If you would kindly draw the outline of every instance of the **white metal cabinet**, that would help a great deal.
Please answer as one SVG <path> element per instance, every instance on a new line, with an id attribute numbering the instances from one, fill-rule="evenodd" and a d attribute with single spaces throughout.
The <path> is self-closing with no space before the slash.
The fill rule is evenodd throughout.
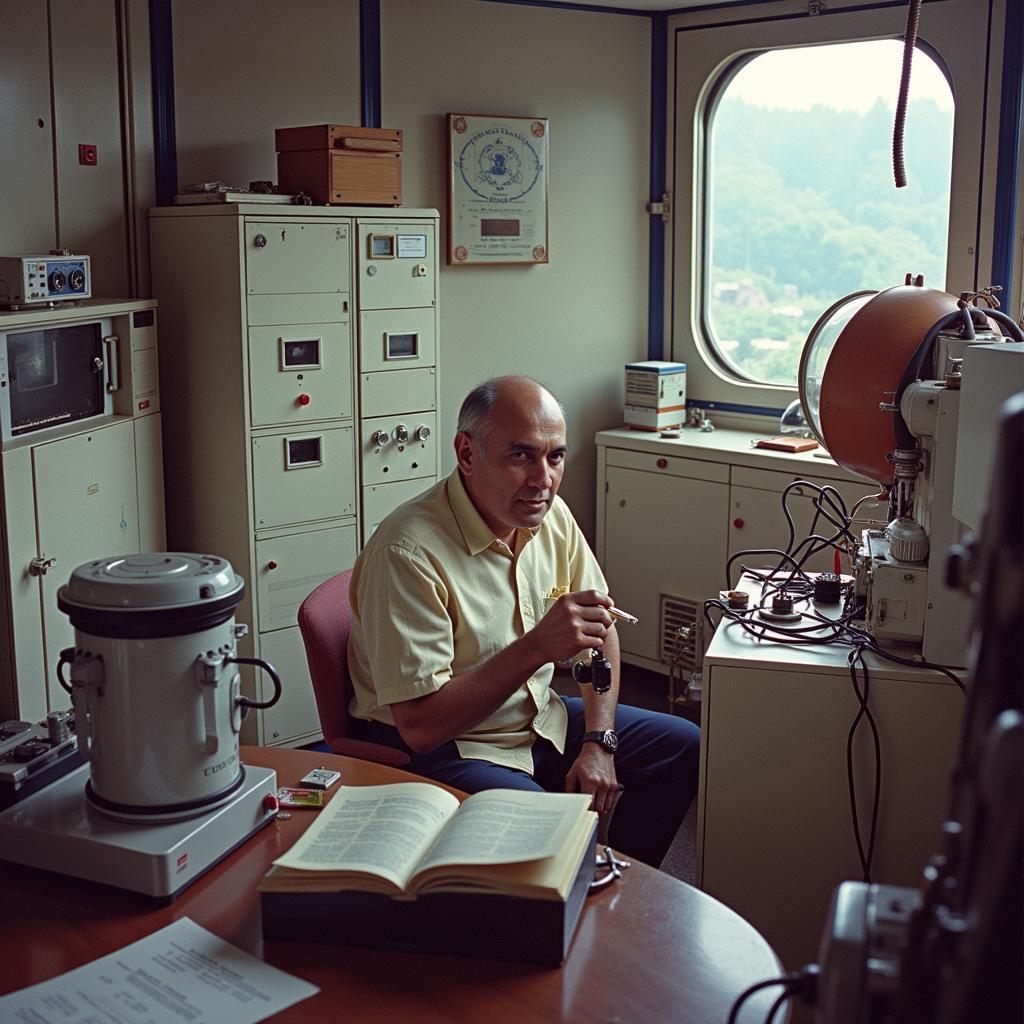
<path id="1" fill-rule="evenodd" d="M 169 532 L 176 547 L 213 551 L 229 559 L 247 583 L 247 594 L 235 617 L 253 627 L 242 648 L 275 664 L 283 683 L 282 698 L 274 707 L 248 715 L 242 729 L 245 742 L 290 746 L 319 739 L 320 726 L 295 613 L 302 599 L 323 580 L 353 565 L 361 538 L 414 487 L 417 493 L 437 479 L 438 459 L 434 430 L 437 396 L 437 212 L 370 210 L 359 208 L 226 204 L 153 209 L 150 222 L 154 288 L 167 310 L 174 344 L 160 359 L 166 414 L 173 423 L 168 444 Z M 370 427 L 361 400 L 365 381 L 375 430 L 388 431 L 387 456 L 368 465 Z M 242 685 L 261 701 L 270 696 L 269 678 L 246 670 Z M 396 239 L 391 259 L 370 258 L 369 238 L 376 233 Z M 360 508 L 368 472 L 373 495 L 371 523 Z M 410 438 L 402 442 L 397 427 L 408 424 Z M 375 356 L 362 367 L 362 350 Z"/>
<path id="2" fill-rule="evenodd" d="M 360 405 L 362 410 L 359 439 L 362 474 L 362 539 L 364 544 L 385 514 L 436 480 L 440 465 L 436 426 L 438 391 L 438 261 L 437 224 L 409 218 L 373 220 L 361 217 L 358 223 L 356 271 L 359 312 Z"/>
<path id="3" fill-rule="evenodd" d="M 726 553 L 726 517 L 728 505 L 728 467 L 695 460 L 617 450 L 608 452 L 605 474 L 603 525 L 603 568 L 615 603 L 638 617 L 638 624 L 618 630 L 623 655 L 659 662 L 673 626 L 691 623 L 705 597 L 716 585 Z"/>
<path id="4" fill-rule="evenodd" d="M 55 669 L 60 649 L 73 643 L 73 630 L 66 616 L 57 609 L 56 594 L 76 567 L 93 559 L 165 548 L 160 399 L 155 373 L 156 315 L 153 300 L 119 301 L 91 299 L 74 306 L 0 313 L 0 329 L 55 329 L 71 323 L 105 319 L 118 339 L 118 385 L 113 395 L 113 414 L 28 433 L 0 445 L 0 553 L 0 719 L 41 720 L 49 711 L 67 709 L 70 699 L 56 680 Z"/>
<path id="5" fill-rule="evenodd" d="M 704 660 L 701 757 L 697 821 L 697 885 L 738 912 L 766 937 L 788 970 L 814 961 L 833 890 L 843 880 L 862 880 L 853 831 L 846 762 L 847 736 L 859 708 L 846 663 L 847 648 L 796 649 L 754 641 L 736 629 L 718 629 Z M 919 887 L 927 859 L 941 847 L 940 828 L 948 809 L 950 771 L 960 732 L 965 696 L 940 673 L 891 665 L 870 657 L 870 706 L 880 731 L 882 775 L 872 881 Z M 874 782 L 874 753 L 866 721 L 862 720 L 852 751 L 861 834 L 867 842 Z"/>

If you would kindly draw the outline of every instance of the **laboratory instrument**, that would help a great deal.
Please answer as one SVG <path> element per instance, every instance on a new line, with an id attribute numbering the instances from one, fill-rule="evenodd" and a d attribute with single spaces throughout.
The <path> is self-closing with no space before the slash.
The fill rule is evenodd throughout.
<path id="1" fill-rule="evenodd" d="M 282 690 L 275 669 L 263 660 L 238 657 L 237 642 L 248 629 L 233 618 L 246 588 L 228 561 L 215 555 L 158 552 L 98 559 L 78 567 L 58 593 L 58 604 L 74 625 L 75 645 L 62 651 L 57 670 L 60 684 L 71 693 L 78 747 L 89 762 L 0 814 L 0 858 L 161 897 L 173 896 L 274 817 L 276 776 L 272 770 L 241 765 L 238 736 L 246 709 L 271 706 Z M 238 664 L 256 664 L 274 680 L 274 696 L 264 703 L 242 696 Z"/>
<path id="2" fill-rule="evenodd" d="M 817 439 L 841 467 L 879 484 L 889 496 L 888 526 L 864 530 L 852 559 L 859 597 L 865 598 L 865 628 L 879 642 L 904 647 L 931 663 L 959 667 L 966 664 L 969 598 L 944 585 L 947 551 L 978 523 L 992 469 L 992 408 L 1024 386 L 1024 335 L 1011 319 L 994 308 L 992 291 L 954 295 L 928 288 L 908 274 L 907 283 L 878 293 L 859 292 L 838 301 L 817 321 L 803 348 L 799 374 L 800 396 L 807 421 Z"/>

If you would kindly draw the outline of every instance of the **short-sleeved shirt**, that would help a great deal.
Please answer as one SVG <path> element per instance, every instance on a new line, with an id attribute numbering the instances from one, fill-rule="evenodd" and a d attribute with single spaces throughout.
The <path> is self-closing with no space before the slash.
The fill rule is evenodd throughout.
<path id="1" fill-rule="evenodd" d="M 607 592 L 605 579 L 584 537 L 565 503 L 557 495 L 539 527 L 517 529 L 512 550 L 494 535 L 473 504 L 458 471 L 392 512 L 381 524 L 357 559 L 351 582 L 352 626 L 347 655 L 354 691 L 350 712 L 357 718 L 395 724 L 389 706 L 435 692 L 451 678 L 476 669 L 534 627 L 560 593 L 591 589 Z M 563 704 L 549 688 L 555 666 L 549 663 L 540 669 L 487 718 L 455 741 L 462 757 L 482 759 L 532 773 L 532 744 L 538 735 L 551 741 L 561 753 L 565 746 L 566 716 Z"/>

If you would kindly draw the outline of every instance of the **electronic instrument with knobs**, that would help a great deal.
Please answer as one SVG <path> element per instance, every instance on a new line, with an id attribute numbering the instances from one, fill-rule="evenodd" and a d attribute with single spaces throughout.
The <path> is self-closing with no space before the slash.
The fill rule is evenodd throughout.
<path id="1" fill-rule="evenodd" d="M 75 302 L 91 297 L 91 274 L 90 257 L 86 255 L 72 255 L 68 250 L 54 250 L 49 255 L 9 256 L 0 257 L 0 306 L 12 309 L 40 305 L 56 305 L 60 303 Z"/>

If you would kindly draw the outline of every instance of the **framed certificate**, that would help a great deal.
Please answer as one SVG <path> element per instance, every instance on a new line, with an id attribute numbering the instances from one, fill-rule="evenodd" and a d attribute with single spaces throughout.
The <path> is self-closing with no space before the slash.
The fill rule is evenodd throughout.
<path id="1" fill-rule="evenodd" d="M 535 264 L 548 262 L 548 119 L 447 113 L 448 162 L 448 265 L 490 264 Z"/>

